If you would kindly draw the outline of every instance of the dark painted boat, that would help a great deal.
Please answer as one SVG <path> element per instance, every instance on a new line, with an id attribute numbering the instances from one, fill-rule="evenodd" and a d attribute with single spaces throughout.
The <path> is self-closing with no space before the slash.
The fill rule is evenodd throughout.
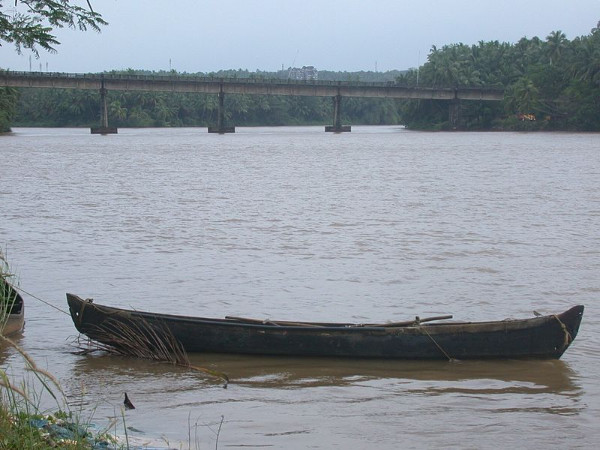
<path id="1" fill-rule="evenodd" d="M 23 329 L 25 320 L 24 317 L 24 301 L 22 297 L 14 287 L 4 280 L 0 279 L 0 288 L 2 291 L 0 296 L 2 303 L 0 306 L 0 333 L 4 336 L 9 336 L 18 333 Z"/>
<path id="2" fill-rule="evenodd" d="M 441 317 L 387 324 L 366 324 L 266 321 L 229 317 L 224 319 L 202 318 L 135 311 L 99 305 L 72 294 L 67 294 L 70 313 L 77 330 L 91 339 L 106 345 L 118 348 L 123 345 L 123 336 L 133 332 L 151 337 L 159 335 L 177 342 L 188 352 L 208 352 L 269 355 L 412 359 L 486 359 L 535 358 L 558 359 L 575 339 L 582 319 L 584 306 L 576 306 L 560 314 L 521 319 L 484 322 L 456 322 L 426 323 Z"/>

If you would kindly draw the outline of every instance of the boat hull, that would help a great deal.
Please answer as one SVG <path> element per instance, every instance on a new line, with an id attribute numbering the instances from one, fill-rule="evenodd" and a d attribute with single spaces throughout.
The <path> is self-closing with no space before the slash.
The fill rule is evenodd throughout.
<path id="1" fill-rule="evenodd" d="M 3 327 L 0 326 L 0 334 L 7 337 L 21 332 L 24 327 L 24 312 L 13 315 L 11 314 L 8 318 Z"/>
<path id="2" fill-rule="evenodd" d="M 276 325 L 272 323 L 246 323 L 231 319 L 210 319 L 132 311 L 95 304 L 68 293 L 67 298 L 72 318 L 79 332 L 106 345 L 119 346 L 119 327 L 124 326 L 140 330 L 146 327 L 163 334 L 168 333 L 188 352 L 206 352 L 296 356 L 315 356 L 367 358 L 420 359 L 463 359 L 560 358 L 577 334 L 584 310 L 584 306 L 576 306 L 561 314 L 526 319 L 491 322 L 420 324 L 405 326 L 365 326 L 345 324 L 328 324 L 306 323 L 299 325 Z"/>
<path id="3" fill-rule="evenodd" d="M 10 336 L 18 333 L 22 331 L 24 326 L 25 320 L 24 312 L 25 308 L 23 299 L 19 293 L 14 288 L 8 284 L 6 284 L 0 288 L 7 289 L 7 296 L 10 300 L 10 305 L 8 311 L 0 311 L 0 333 L 4 336 Z"/>

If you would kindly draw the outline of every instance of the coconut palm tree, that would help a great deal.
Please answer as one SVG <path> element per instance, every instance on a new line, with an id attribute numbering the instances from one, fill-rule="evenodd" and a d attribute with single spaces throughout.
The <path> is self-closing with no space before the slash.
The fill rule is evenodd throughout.
<path id="1" fill-rule="evenodd" d="M 539 103 L 539 91 L 531 79 L 527 77 L 522 77 L 515 83 L 508 88 L 505 94 L 505 107 L 508 113 L 531 113 L 535 110 Z"/>
<path id="2" fill-rule="evenodd" d="M 561 30 L 551 32 L 546 38 L 546 51 L 550 61 L 550 65 L 556 64 L 563 54 L 567 47 L 568 41 L 566 36 Z"/>

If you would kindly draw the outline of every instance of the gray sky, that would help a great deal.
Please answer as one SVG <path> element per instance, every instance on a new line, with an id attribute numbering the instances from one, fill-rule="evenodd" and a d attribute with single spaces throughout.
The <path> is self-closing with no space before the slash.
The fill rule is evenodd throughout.
<path id="1" fill-rule="evenodd" d="M 278 70 L 282 67 L 312 65 L 318 69 L 348 71 L 406 69 L 424 63 L 431 47 L 454 43 L 474 44 L 481 40 L 496 40 L 514 43 L 524 36 L 545 38 L 551 31 L 562 30 L 569 39 L 586 34 L 600 21 L 600 0 L 412 0 L 171 0 L 92 0 L 93 7 L 110 23 L 101 33 L 60 30 L 57 35 L 61 43 L 56 54 L 40 53 L 40 59 L 31 58 L 32 70 L 71 72 L 93 72 L 116 69 L 176 70 L 190 72 L 209 72 L 221 69 Z M 16 70 L 29 70 L 31 52 L 17 55 L 12 44 L 4 43 L 0 50 L 0 67 Z"/>

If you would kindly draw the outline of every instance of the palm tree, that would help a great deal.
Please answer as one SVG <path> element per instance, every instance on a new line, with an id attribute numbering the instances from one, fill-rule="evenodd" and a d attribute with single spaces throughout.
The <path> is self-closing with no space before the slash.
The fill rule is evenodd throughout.
<path id="1" fill-rule="evenodd" d="M 0 88 L 0 133 L 5 132 L 10 130 L 10 127 L 16 112 L 16 109 L 18 94 L 15 88 L 2 87 L 4 88 Z"/>
<path id="2" fill-rule="evenodd" d="M 547 53 L 549 57 L 550 65 L 552 65 L 558 61 L 562 55 L 567 46 L 568 41 L 566 36 L 561 30 L 551 32 L 546 38 Z"/>
<path id="3" fill-rule="evenodd" d="M 515 83 L 508 88 L 505 94 L 505 106 L 508 112 L 515 113 L 515 112 L 526 113 L 531 113 L 535 110 L 539 103 L 539 91 L 531 79 L 526 77 L 522 77 Z"/>
<path id="4" fill-rule="evenodd" d="M 109 104 L 109 117 L 121 123 L 122 123 L 126 120 L 127 116 L 127 108 L 124 108 L 119 100 L 115 100 Z"/>
<path id="5" fill-rule="evenodd" d="M 592 35 L 581 38 L 574 41 L 574 60 L 572 66 L 574 77 L 581 81 L 594 83 L 600 85 L 600 29 L 595 29 Z"/>

